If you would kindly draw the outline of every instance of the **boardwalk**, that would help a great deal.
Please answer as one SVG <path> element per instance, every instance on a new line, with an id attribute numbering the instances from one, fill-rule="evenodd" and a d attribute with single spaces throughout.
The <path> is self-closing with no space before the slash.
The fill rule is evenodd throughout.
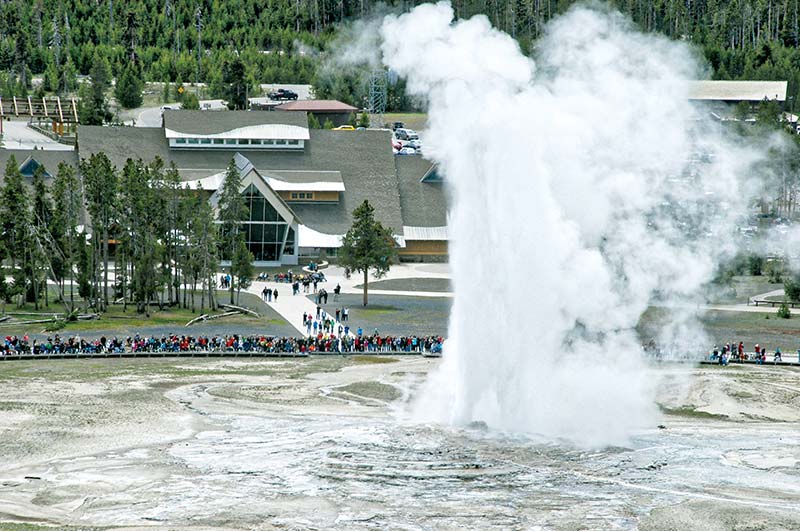
<path id="1" fill-rule="evenodd" d="M 409 356 L 440 357 L 439 355 L 426 352 L 404 351 L 383 351 L 345 352 L 341 353 L 331 352 L 316 353 L 286 352 L 231 351 L 230 351 L 187 351 L 183 352 L 142 352 L 104 353 L 65 353 L 43 354 L 36 355 L 28 354 L 0 356 L 0 362 L 7 361 L 76 359 L 130 359 L 153 358 L 307 358 L 312 355 L 323 356 Z"/>

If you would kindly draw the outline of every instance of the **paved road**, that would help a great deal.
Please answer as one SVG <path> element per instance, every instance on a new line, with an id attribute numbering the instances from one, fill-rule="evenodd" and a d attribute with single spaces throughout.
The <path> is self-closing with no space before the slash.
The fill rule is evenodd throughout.
<path id="1" fill-rule="evenodd" d="M 31 150 L 35 148 L 39 149 L 57 151 L 73 151 L 75 147 L 56 142 L 48 137 L 39 133 L 27 126 L 27 121 L 12 120 L 3 122 L 3 136 L 2 147 L 6 149 Z"/>

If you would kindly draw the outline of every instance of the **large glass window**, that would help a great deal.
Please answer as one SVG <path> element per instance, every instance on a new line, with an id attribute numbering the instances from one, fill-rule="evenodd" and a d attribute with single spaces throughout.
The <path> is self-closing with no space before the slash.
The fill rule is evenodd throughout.
<path id="1" fill-rule="evenodd" d="M 289 226 L 286 242 L 284 248 L 284 254 L 289 255 L 294 255 L 295 237 L 295 232 L 293 228 Z"/>
<path id="2" fill-rule="evenodd" d="M 253 254 L 256 261 L 278 261 L 281 257 L 281 251 L 288 224 L 271 204 L 252 183 L 243 191 L 243 197 L 249 211 L 248 221 L 244 223 L 243 231 L 248 248 Z M 292 242 L 290 251 L 293 255 L 294 242 Z"/>

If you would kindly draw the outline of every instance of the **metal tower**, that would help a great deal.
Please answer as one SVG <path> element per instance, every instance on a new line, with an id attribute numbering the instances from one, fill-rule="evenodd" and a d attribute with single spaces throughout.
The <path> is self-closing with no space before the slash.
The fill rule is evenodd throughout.
<path id="1" fill-rule="evenodd" d="M 368 112 L 377 118 L 379 125 L 383 126 L 383 116 L 385 112 L 387 104 L 388 84 L 388 75 L 385 69 L 371 71 L 369 78 Z"/>

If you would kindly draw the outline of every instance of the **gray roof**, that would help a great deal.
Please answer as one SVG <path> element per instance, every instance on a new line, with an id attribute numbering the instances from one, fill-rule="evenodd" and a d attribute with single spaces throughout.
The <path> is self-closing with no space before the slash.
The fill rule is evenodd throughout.
<path id="1" fill-rule="evenodd" d="M 201 135 L 216 134 L 242 127 L 269 124 L 292 125 L 308 128 L 308 121 L 306 112 L 294 112 L 290 113 L 266 111 L 205 111 L 165 110 L 163 115 L 164 127 L 185 134 L 197 134 Z"/>
<path id="2" fill-rule="evenodd" d="M 1 183 L 7 162 L 13 154 L 19 167 L 28 157 L 32 157 L 45 167 L 48 173 L 55 177 L 59 163 L 63 161 L 76 167 L 78 162 L 78 154 L 74 151 L 24 150 L 14 150 L 0 149 L 0 181 Z"/>
<path id="3" fill-rule="evenodd" d="M 406 226 L 429 227 L 440 227 L 447 225 L 447 191 L 443 182 L 419 182 L 422 178 L 434 164 L 418 155 L 397 155 L 395 159 L 400 195 L 403 222 Z"/>
<path id="4" fill-rule="evenodd" d="M 105 153 L 113 164 L 119 169 L 123 168 L 128 158 L 135 159 L 139 158 L 149 161 L 158 156 L 168 162 L 170 152 L 163 128 L 139 128 L 119 126 L 85 126 L 79 125 L 77 134 L 80 158 L 87 159 L 93 154 L 101 152 Z"/>
<path id="5" fill-rule="evenodd" d="M 400 206 L 400 196 L 394 158 L 391 148 L 391 132 L 387 130 L 347 131 L 310 130 L 310 138 L 303 151 L 263 151 L 249 150 L 243 154 L 262 175 L 290 176 L 295 169 L 306 172 L 339 171 L 346 190 L 341 195 L 340 202 L 335 204 L 295 204 L 290 207 L 306 225 L 319 232 L 330 234 L 341 234 L 347 231 L 352 223 L 352 211 L 366 199 L 375 207 L 377 220 L 402 235 L 403 219 Z M 194 180 L 224 171 L 238 150 L 170 150 L 162 128 L 79 126 L 78 134 L 81 158 L 88 158 L 93 152 L 104 151 L 118 168 L 122 168 L 128 158 L 152 159 L 158 155 L 168 164 L 174 162 L 185 180 Z M 279 113 L 290 116 L 295 113 Z M 260 114 L 254 111 L 245 114 Z"/>
<path id="6" fill-rule="evenodd" d="M 315 183 L 319 182 L 338 183 L 343 182 L 340 171 L 334 170 L 315 171 L 303 170 L 287 170 L 277 171 L 265 169 L 262 175 L 270 177 L 274 177 L 287 182 L 294 183 Z"/>

